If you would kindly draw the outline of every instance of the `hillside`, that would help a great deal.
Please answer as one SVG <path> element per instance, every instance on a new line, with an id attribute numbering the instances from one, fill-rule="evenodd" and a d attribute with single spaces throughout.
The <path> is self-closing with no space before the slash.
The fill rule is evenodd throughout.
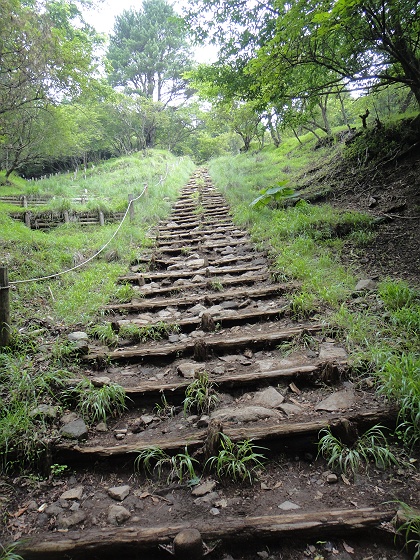
<path id="1" fill-rule="evenodd" d="M 369 167 L 366 171 L 360 169 L 355 173 L 355 169 L 347 165 L 339 166 L 333 179 L 330 195 L 325 198 L 331 204 L 342 209 L 355 210 L 369 214 L 376 220 L 376 236 L 373 241 L 347 255 L 346 262 L 356 267 L 360 274 L 375 279 L 388 277 L 405 279 L 415 286 L 420 287 L 420 143 L 401 157 L 389 157 L 390 161 L 386 161 Z"/>

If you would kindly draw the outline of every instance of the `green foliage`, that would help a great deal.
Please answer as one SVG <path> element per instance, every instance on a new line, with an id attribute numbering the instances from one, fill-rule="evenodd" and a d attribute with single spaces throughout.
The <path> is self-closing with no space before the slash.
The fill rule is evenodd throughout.
<path id="1" fill-rule="evenodd" d="M 257 209 L 261 208 L 265 206 L 274 202 L 278 205 L 288 200 L 299 197 L 297 196 L 293 188 L 286 186 L 288 182 L 287 180 L 278 183 L 276 187 L 265 188 L 260 191 L 260 196 L 259 196 L 251 202 L 251 206 Z"/>
<path id="2" fill-rule="evenodd" d="M 68 468 L 68 466 L 63 464 L 52 464 L 50 468 L 50 473 L 51 477 L 60 477 Z"/>
<path id="3" fill-rule="evenodd" d="M 406 548 L 413 547 L 414 551 L 413 560 L 418 560 L 420 557 L 420 512 L 415 510 L 415 509 L 404 503 L 398 503 L 404 522 L 396 528 L 396 534 L 402 536 L 404 539 Z"/>
<path id="4" fill-rule="evenodd" d="M 117 224 L 112 224 L 94 228 L 71 224 L 54 229 L 54 235 L 48 235 L 41 231 L 30 230 L 21 223 L 11 220 L 1 208 L 0 219 L 2 234 L 0 246 L 8 266 L 10 282 L 21 281 L 11 293 L 11 304 L 14 310 L 14 322 L 18 325 L 30 314 L 34 319 L 48 315 L 67 325 L 90 322 L 115 294 L 119 298 L 129 298 L 129 288 L 123 286 L 116 288 L 118 276 L 125 272 L 132 259 L 150 243 L 147 237 L 148 228 L 169 213 L 171 204 L 193 168 L 192 162 L 187 158 L 178 160 L 167 152 L 151 151 L 116 160 L 110 160 L 89 170 L 85 178 L 68 174 L 63 174 L 33 183 L 26 182 L 27 187 L 38 188 L 40 192 L 58 196 L 67 200 L 88 191 L 87 196 L 108 199 L 112 210 L 122 203 L 126 209 L 128 193 L 138 192 L 138 184 L 149 183 L 147 194 L 135 206 L 135 219 L 132 225 L 127 219 L 106 249 L 90 262 L 74 271 L 44 281 L 26 282 L 27 280 L 56 274 L 86 261 L 104 246 L 116 232 Z M 109 255 L 119 255 L 119 261 L 110 260 Z M 164 181 L 157 186 L 162 176 Z"/>
<path id="5" fill-rule="evenodd" d="M 164 393 L 162 392 L 161 400 L 161 404 L 157 403 L 156 402 L 154 410 L 155 414 L 161 418 L 165 418 L 172 417 L 175 415 L 176 409 L 174 406 L 169 404 Z"/>
<path id="6" fill-rule="evenodd" d="M 0 542 L 0 560 L 24 560 L 23 557 L 18 554 L 14 552 L 19 546 L 20 542 L 15 542 L 4 547 Z"/>
<path id="7" fill-rule="evenodd" d="M 2 399 L 2 413 L 0 417 L 0 472 L 8 473 L 16 469 L 23 470 L 27 465 L 36 466 L 45 450 L 45 445 L 42 440 L 42 424 L 36 421 L 30 414 L 31 409 L 28 403 L 20 403 L 16 402 L 5 404 Z"/>
<path id="8" fill-rule="evenodd" d="M 44 359 L 41 363 L 35 362 L 33 357 L 39 351 L 33 337 L 26 339 L 21 336 L 16 342 L 13 347 L 0 354 L 0 472 L 8 472 L 15 470 L 21 470 L 28 466 L 37 466 L 46 449 L 45 434 L 52 420 L 46 415 L 37 412 L 39 404 L 47 404 L 59 411 L 59 406 L 54 404 L 56 391 L 61 389 L 66 380 L 71 376 L 70 372 L 58 367 L 54 356 L 48 361 Z"/>
<path id="9" fill-rule="evenodd" d="M 402 440 L 404 444 L 413 448 L 420 439 L 420 358 L 418 353 L 410 352 L 404 352 L 400 354 L 392 354 L 388 355 L 386 360 L 381 361 L 381 366 L 378 373 L 380 382 L 379 391 L 386 396 L 397 400 L 399 407 L 399 423 L 397 427 L 396 433 Z"/>
<path id="10" fill-rule="evenodd" d="M 315 295 L 304 291 L 300 292 L 297 292 L 292 295 L 292 299 L 290 303 L 290 308 L 292 316 L 296 319 L 302 319 L 310 317 L 317 309 L 317 301 Z"/>
<path id="11" fill-rule="evenodd" d="M 166 323 L 162 321 L 157 322 L 157 323 L 140 327 L 134 325 L 122 324 L 118 335 L 122 338 L 127 338 L 135 342 L 146 342 L 150 340 L 160 340 L 171 334 L 179 332 L 179 328 L 177 324 Z"/>
<path id="12" fill-rule="evenodd" d="M 86 421 L 93 424 L 101 421 L 105 422 L 109 416 L 113 417 L 121 415 L 127 407 L 126 402 L 126 396 L 124 388 L 116 384 L 108 384 L 101 387 L 96 387 L 86 378 L 81 381 L 74 387 L 63 391 L 60 398 L 65 402 L 76 402 L 76 409 Z"/>
<path id="13" fill-rule="evenodd" d="M 198 460 L 194 458 L 189 455 L 187 447 L 185 447 L 184 453 L 175 454 L 177 455 L 171 457 L 170 464 L 171 470 L 169 475 L 168 480 L 172 480 L 176 479 L 181 483 L 185 480 L 195 481 L 197 478 L 194 465 L 198 465 Z"/>
<path id="14" fill-rule="evenodd" d="M 333 435 L 329 427 L 321 430 L 319 435 L 323 434 L 318 443 L 318 453 L 328 460 L 329 467 L 340 472 L 353 475 L 359 471 L 363 466 L 367 468 L 372 460 L 377 468 L 387 468 L 393 464 L 398 465 L 398 461 L 394 454 L 389 450 L 383 431 L 384 427 L 379 425 L 375 425 L 358 438 L 354 444 L 350 447 L 343 443 Z"/>
<path id="15" fill-rule="evenodd" d="M 111 346 L 116 346 L 118 343 L 119 337 L 113 329 L 111 323 L 108 322 L 95 325 L 90 329 L 90 333 L 93 337 L 98 339 L 102 343 Z"/>
<path id="16" fill-rule="evenodd" d="M 406 309 L 414 303 L 419 301 L 420 299 L 415 290 L 409 287 L 407 283 L 403 281 L 399 281 L 385 280 L 378 285 L 378 292 L 380 297 L 388 309 L 392 311 L 399 311 L 405 308 Z"/>
<path id="17" fill-rule="evenodd" d="M 346 143 L 343 153 L 343 157 L 353 164 L 357 164 L 363 167 L 370 163 L 378 164 L 383 161 L 391 160 L 404 151 L 409 147 L 416 142 L 417 134 L 416 128 L 411 125 L 410 121 L 405 120 L 398 123 L 394 122 L 386 123 L 379 128 L 368 128 L 359 134 L 350 142 Z"/>
<path id="18" fill-rule="evenodd" d="M 214 470 L 219 478 L 228 478 L 235 481 L 239 480 L 243 482 L 247 479 L 251 484 L 257 476 L 257 471 L 263 468 L 264 455 L 254 451 L 257 449 L 265 449 L 261 447 L 253 446 L 251 440 L 246 440 L 235 443 L 226 435 L 221 433 L 220 449 L 218 455 L 210 457 L 205 465 Z"/>
<path id="19" fill-rule="evenodd" d="M 139 453 L 134 462 L 134 467 L 135 471 L 139 472 L 142 465 L 147 474 L 151 475 L 157 470 L 158 479 L 160 479 L 162 472 L 164 466 L 170 463 L 170 456 L 163 451 L 159 446 L 153 446 L 140 452 Z"/>
<path id="20" fill-rule="evenodd" d="M 198 378 L 189 384 L 185 393 L 185 398 L 183 402 L 184 414 L 190 413 L 193 411 L 199 414 L 207 414 L 216 406 L 219 399 L 215 389 L 215 385 L 209 381 L 209 377 L 207 372 L 203 372 L 199 374 Z"/>
<path id="21" fill-rule="evenodd" d="M 137 11 L 133 9 L 123 11 L 116 19 L 107 57 L 112 66 L 110 80 L 113 85 L 125 86 L 134 91 L 150 98 L 157 97 L 158 101 L 164 101 L 165 89 L 169 100 L 186 87 L 182 75 L 190 66 L 190 55 L 186 38 L 186 30 L 172 6 L 164 0 L 146 0 L 143 4 L 142 9 Z"/>
<path id="22" fill-rule="evenodd" d="M 166 468 L 170 470 L 166 481 L 177 480 L 181 483 L 185 480 L 193 481 L 197 478 L 194 465 L 198 463 L 197 459 L 190 456 L 187 447 L 185 447 L 184 453 L 180 453 L 171 457 L 159 447 L 153 446 L 139 453 L 134 462 L 134 469 L 138 472 L 142 466 L 148 475 L 153 475 L 155 471 L 159 480 L 162 475 L 162 471 Z"/>

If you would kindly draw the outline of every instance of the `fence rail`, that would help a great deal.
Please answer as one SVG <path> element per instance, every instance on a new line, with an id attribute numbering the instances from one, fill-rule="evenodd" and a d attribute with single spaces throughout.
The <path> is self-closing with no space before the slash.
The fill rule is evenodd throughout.
<path id="1" fill-rule="evenodd" d="M 72 211 L 54 212 L 36 213 L 28 212 L 18 212 L 9 214 L 13 219 L 24 222 L 26 226 L 32 229 L 48 229 L 65 224 L 74 223 L 81 225 L 98 225 L 102 226 L 111 223 L 119 222 L 124 217 L 124 212 L 119 212 L 105 213 L 101 211 L 93 212 L 76 212 Z"/>

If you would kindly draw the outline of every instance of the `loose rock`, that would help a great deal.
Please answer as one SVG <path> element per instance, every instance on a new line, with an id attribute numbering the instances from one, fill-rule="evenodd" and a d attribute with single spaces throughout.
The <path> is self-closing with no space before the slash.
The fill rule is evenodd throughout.
<path id="1" fill-rule="evenodd" d="M 127 485 L 122 485 L 124 486 L 113 487 L 108 489 L 108 493 L 111 498 L 118 501 L 122 501 L 129 495 L 130 491 L 130 487 Z"/>
<path id="2" fill-rule="evenodd" d="M 125 507 L 117 505 L 110 505 L 108 512 L 108 522 L 113 525 L 117 526 L 122 524 L 130 518 L 131 514 Z"/>

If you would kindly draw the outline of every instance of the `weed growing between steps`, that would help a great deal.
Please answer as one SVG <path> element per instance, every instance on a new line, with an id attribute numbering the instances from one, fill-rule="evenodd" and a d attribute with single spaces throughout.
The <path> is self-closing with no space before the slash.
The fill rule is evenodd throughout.
<path id="1" fill-rule="evenodd" d="M 190 455 L 186 446 L 184 452 L 171 456 L 159 447 L 153 446 L 140 452 L 134 462 L 134 469 L 137 473 L 143 469 L 147 475 L 161 479 L 163 474 L 166 473 L 168 483 L 175 480 L 181 483 L 185 480 L 190 481 L 191 485 L 197 484 L 200 480 L 196 470 L 201 467 L 202 473 L 214 473 L 218 478 L 238 482 L 247 482 L 251 484 L 258 479 L 258 473 L 264 468 L 265 456 L 255 450 L 264 448 L 253 445 L 249 439 L 234 443 L 227 435 L 220 433 L 220 448 L 217 455 L 211 456 L 202 466 L 197 459 Z"/>
<path id="2" fill-rule="evenodd" d="M 353 359 L 353 374 L 356 381 L 372 378 L 373 382 L 386 398 L 397 402 L 400 412 L 396 435 L 410 448 L 420 439 L 420 293 L 401 280 L 383 280 L 376 291 L 366 291 L 356 295 L 352 293 L 356 284 L 355 272 L 341 263 L 358 242 L 363 247 L 371 241 L 375 234 L 372 217 L 359 212 L 342 211 L 326 204 L 316 205 L 303 200 L 292 207 L 278 208 L 276 204 L 256 210 L 251 204 L 260 190 L 285 181 L 299 193 L 299 185 L 306 185 L 302 193 L 308 194 L 309 177 L 320 191 L 329 191 L 328 176 L 337 173 L 337 164 L 342 148 L 338 144 L 332 151 L 314 150 L 314 143 L 305 140 L 302 146 L 289 139 L 279 149 L 216 159 L 209 163 L 209 171 L 217 187 L 223 192 L 230 203 L 235 222 L 248 229 L 258 246 L 267 249 L 274 264 L 273 276 L 279 281 L 299 280 L 302 288 L 291 297 L 291 311 L 295 318 L 301 319 L 320 312 L 329 314 L 324 331 L 344 342 Z M 315 176 L 322 167 L 323 183 L 317 182 Z"/>
<path id="3" fill-rule="evenodd" d="M 358 472 L 363 468 L 368 469 L 370 463 L 372 463 L 378 468 L 384 469 L 399 464 L 398 460 L 389 448 L 384 433 L 386 429 L 382 426 L 374 426 L 363 434 L 351 445 L 344 444 L 340 439 L 333 435 L 330 428 L 322 429 L 319 435 L 320 439 L 318 445 L 318 451 L 328 462 L 328 467 L 333 470 L 352 476 Z"/>

